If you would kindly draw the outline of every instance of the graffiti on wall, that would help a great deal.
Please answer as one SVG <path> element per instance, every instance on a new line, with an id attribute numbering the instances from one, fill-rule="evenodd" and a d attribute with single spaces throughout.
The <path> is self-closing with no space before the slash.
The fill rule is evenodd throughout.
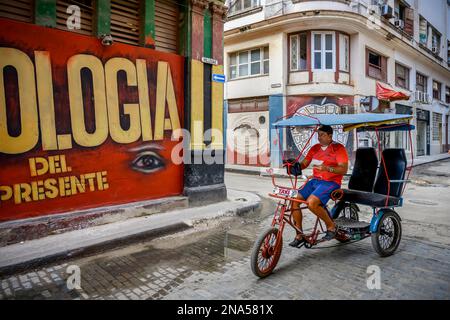
<path id="1" fill-rule="evenodd" d="M 171 140 L 172 131 L 182 127 L 183 103 L 184 60 L 181 56 L 118 43 L 106 47 L 96 38 L 4 19 L 0 19 L 0 29 L 9 31 L 0 33 L 0 221 L 31 217 L 40 215 L 157 198 L 181 193 L 183 186 L 183 166 L 171 163 L 171 150 L 179 142 Z"/>
<path id="2" fill-rule="evenodd" d="M 303 114 L 307 115 L 322 114 L 336 114 L 336 115 L 349 111 L 344 107 L 353 105 L 353 97 L 325 97 L 289 97 L 287 103 L 287 114 Z M 296 156 L 303 149 L 303 155 L 306 155 L 310 148 L 319 142 L 316 134 L 308 144 L 308 140 L 314 130 L 311 128 L 292 128 L 287 136 L 287 143 L 288 157 Z M 333 140 L 342 144 L 348 148 L 349 138 L 348 132 L 344 132 L 341 126 L 333 126 Z"/>
<path id="3" fill-rule="evenodd" d="M 259 112 L 248 112 L 228 113 L 227 148 L 227 163 L 234 164 L 249 165 L 266 166 L 270 166 L 269 145 L 269 111 L 261 111 Z"/>

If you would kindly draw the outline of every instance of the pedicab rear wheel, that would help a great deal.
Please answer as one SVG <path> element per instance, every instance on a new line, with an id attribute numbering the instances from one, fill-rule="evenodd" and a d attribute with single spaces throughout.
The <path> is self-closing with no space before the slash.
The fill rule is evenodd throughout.
<path id="1" fill-rule="evenodd" d="M 254 246 L 252 250 L 251 259 L 251 268 L 253 273 L 258 277 L 263 278 L 271 274 L 273 270 L 276 266 L 280 257 L 282 249 L 282 236 L 278 229 L 274 227 L 270 227 L 263 232 L 258 238 L 255 242 Z"/>
<path id="2" fill-rule="evenodd" d="M 400 218 L 395 211 L 389 210 L 383 214 L 378 224 L 376 232 L 371 234 L 371 238 L 373 247 L 378 254 L 382 257 L 386 257 L 392 255 L 396 250 L 400 242 L 402 233 Z"/>
<path id="3" fill-rule="evenodd" d="M 344 208 L 342 213 L 342 217 L 355 221 L 359 221 L 359 215 L 358 213 L 359 209 L 357 205 L 353 203 L 348 203 Z M 343 234 L 342 236 L 338 234 L 335 239 L 342 243 L 346 243 L 352 241 L 351 236 Z"/>

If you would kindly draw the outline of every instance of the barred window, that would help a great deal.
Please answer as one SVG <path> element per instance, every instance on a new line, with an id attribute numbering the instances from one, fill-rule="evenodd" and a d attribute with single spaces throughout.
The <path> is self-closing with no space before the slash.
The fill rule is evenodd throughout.
<path id="1" fill-rule="evenodd" d="M 441 141 L 442 139 L 442 114 L 433 112 L 433 131 L 432 138 L 433 136 L 433 141 Z"/>

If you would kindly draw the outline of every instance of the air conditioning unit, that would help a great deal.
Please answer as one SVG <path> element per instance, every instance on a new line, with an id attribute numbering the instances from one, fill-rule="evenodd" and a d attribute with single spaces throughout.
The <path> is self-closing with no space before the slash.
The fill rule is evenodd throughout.
<path id="1" fill-rule="evenodd" d="M 434 54 L 439 54 L 440 50 L 439 51 L 439 47 L 432 47 L 431 50 Z"/>
<path id="2" fill-rule="evenodd" d="M 431 102 L 431 98 L 427 93 L 420 91 L 415 91 L 413 96 L 414 102 L 418 102 L 426 104 L 430 104 Z"/>
<path id="3" fill-rule="evenodd" d="M 382 5 L 381 8 L 381 16 L 387 19 L 390 19 L 394 17 L 393 14 L 393 10 L 391 6 L 387 5 Z"/>
<path id="4" fill-rule="evenodd" d="M 399 19 L 398 19 L 394 21 L 394 26 L 401 29 L 404 29 L 404 21 Z"/>
<path id="5" fill-rule="evenodd" d="M 421 91 L 415 91 L 413 96 L 414 102 L 422 102 L 423 98 L 423 92 Z"/>

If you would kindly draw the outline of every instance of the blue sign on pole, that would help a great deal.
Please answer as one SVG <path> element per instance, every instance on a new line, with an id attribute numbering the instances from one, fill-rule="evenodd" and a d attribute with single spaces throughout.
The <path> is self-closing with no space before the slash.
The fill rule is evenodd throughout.
<path id="1" fill-rule="evenodd" d="M 225 82 L 225 75 L 221 74 L 212 74 L 212 81 L 223 83 Z"/>

